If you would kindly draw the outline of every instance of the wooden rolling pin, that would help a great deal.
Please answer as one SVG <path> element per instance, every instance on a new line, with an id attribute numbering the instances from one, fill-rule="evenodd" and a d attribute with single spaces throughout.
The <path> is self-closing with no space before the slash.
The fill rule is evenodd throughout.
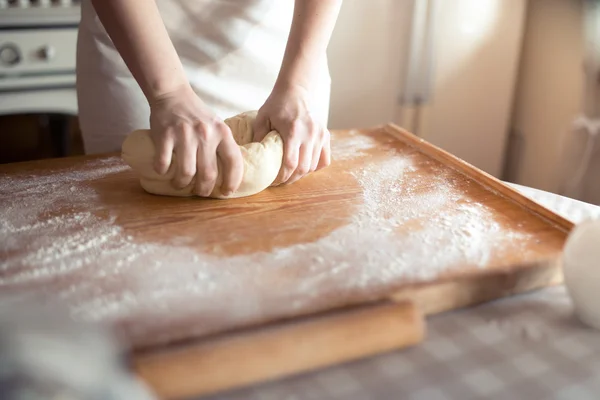
<path id="1" fill-rule="evenodd" d="M 416 344 L 423 340 L 425 329 L 424 317 L 410 301 L 398 303 L 383 303 L 345 310 L 230 334 L 206 340 L 201 343 L 175 350 L 167 350 L 134 356 L 134 370 L 160 398 L 177 399 L 214 393 L 312 370 Z"/>

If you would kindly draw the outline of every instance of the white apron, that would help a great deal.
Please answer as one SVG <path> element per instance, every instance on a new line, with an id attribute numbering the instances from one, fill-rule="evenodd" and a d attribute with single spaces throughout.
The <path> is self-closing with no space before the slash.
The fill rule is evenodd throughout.
<path id="1" fill-rule="evenodd" d="M 203 101 L 221 118 L 227 118 L 241 112 L 260 108 L 272 90 L 281 64 L 293 15 L 293 0 L 156 0 L 157 4 L 170 37 L 181 60 L 190 83 Z M 77 87 L 80 125 L 87 154 L 118 151 L 126 135 L 134 129 L 149 128 L 149 106 L 141 90 L 129 71 L 100 22 L 90 0 L 83 0 L 77 47 Z M 326 125 L 329 110 L 330 84 L 327 60 L 323 58 L 318 81 L 318 90 L 313 101 L 312 112 Z"/>

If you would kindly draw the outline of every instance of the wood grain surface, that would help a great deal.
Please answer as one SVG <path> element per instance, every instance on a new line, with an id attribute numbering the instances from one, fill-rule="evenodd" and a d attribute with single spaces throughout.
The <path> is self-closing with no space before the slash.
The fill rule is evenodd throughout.
<path id="1" fill-rule="evenodd" d="M 317 316 L 300 318 L 295 320 L 208 338 L 195 346 L 137 354 L 133 362 L 134 370 L 160 398 L 180 399 L 209 394 L 291 375 L 398 349 L 417 344 L 423 340 L 425 327 L 422 315 L 411 302 L 392 303 L 388 302 L 321 314 Z"/>
<path id="2" fill-rule="evenodd" d="M 71 306 L 75 317 L 112 323 L 127 343 L 137 349 L 157 346 L 386 298 L 394 294 L 399 299 L 431 284 L 446 288 L 446 295 L 436 298 L 434 310 L 442 310 L 490 299 L 477 291 L 480 279 L 503 289 L 484 291 L 500 296 L 557 282 L 557 261 L 571 225 L 492 178 L 423 141 L 391 125 L 367 130 L 333 132 L 333 165 L 292 185 L 269 189 L 253 197 L 223 201 L 192 198 L 174 198 L 149 195 L 141 189 L 133 172 L 115 155 L 54 160 L 0 166 L 0 207 L 2 215 L 0 255 L 0 291 L 7 294 L 54 296 Z M 447 282 L 470 282 L 472 296 L 458 300 L 458 290 L 448 290 Z M 504 277 L 500 286 L 494 284 L 496 276 Z"/>

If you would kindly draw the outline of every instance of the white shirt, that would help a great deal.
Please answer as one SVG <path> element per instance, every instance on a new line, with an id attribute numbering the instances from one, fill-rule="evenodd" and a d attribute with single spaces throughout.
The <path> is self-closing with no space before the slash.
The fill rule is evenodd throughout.
<path id="1" fill-rule="evenodd" d="M 202 100 L 222 119 L 245 111 L 258 109 L 270 94 L 280 68 L 293 16 L 294 0 L 156 0 L 165 25 L 191 84 Z M 124 137 L 133 130 L 149 127 L 149 108 L 142 93 L 100 22 L 90 0 L 82 0 L 82 17 L 79 32 L 77 66 L 80 121 L 86 152 L 93 153 L 119 150 Z M 326 60 L 323 60 L 315 113 L 326 123 L 328 111 L 330 80 Z"/>

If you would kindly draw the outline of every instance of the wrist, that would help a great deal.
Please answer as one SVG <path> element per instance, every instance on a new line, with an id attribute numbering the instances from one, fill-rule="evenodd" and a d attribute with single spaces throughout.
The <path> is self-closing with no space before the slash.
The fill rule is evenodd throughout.
<path id="1" fill-rule="evenodd" d="M 295 88 L 300 88 L 309 93 L 311 93 L 316 89 L 316 85 L 319 72 L 319 68 L 322 64 L 322 60 L 326 59 L 326 54 L 317 53 L 311 54 L 307 51 L 301 51 L 298 49 L 285 55 L 279 74 L 275 83 L 275 87 L 284 89 Z"/>
<path id="2" fill-rule="evenodd" d="M 277 80 L 274 86 L 272 91 L 272 95 L 289 95 L 305 97 L 309 97 L 311 92 L 310 85 L 304 82 L 295 81 L 291 80 Z"/>
<path id="3" fill-rule="evenodd" d="M 166 99 L 177 97 L 188 97 L 196 94 L 188 81 L 184 81 L 182 82 L 172 82 L 168 84 L 157 86 L 151 93 L 148 97 L 148 101 L 151 107 L 156 104 L 160 103 Z"/>
<path id="4" fill-rule="evenodd" d="M 273 90 L 274 93 L 292 93 L 300 95 L 310 96 L 316 89 L 315 79 L 311 75 L 307 74 L 306 75 L 298 74 L 298 76 L 280 75 L 277 79 L 274 85 Z"/>

